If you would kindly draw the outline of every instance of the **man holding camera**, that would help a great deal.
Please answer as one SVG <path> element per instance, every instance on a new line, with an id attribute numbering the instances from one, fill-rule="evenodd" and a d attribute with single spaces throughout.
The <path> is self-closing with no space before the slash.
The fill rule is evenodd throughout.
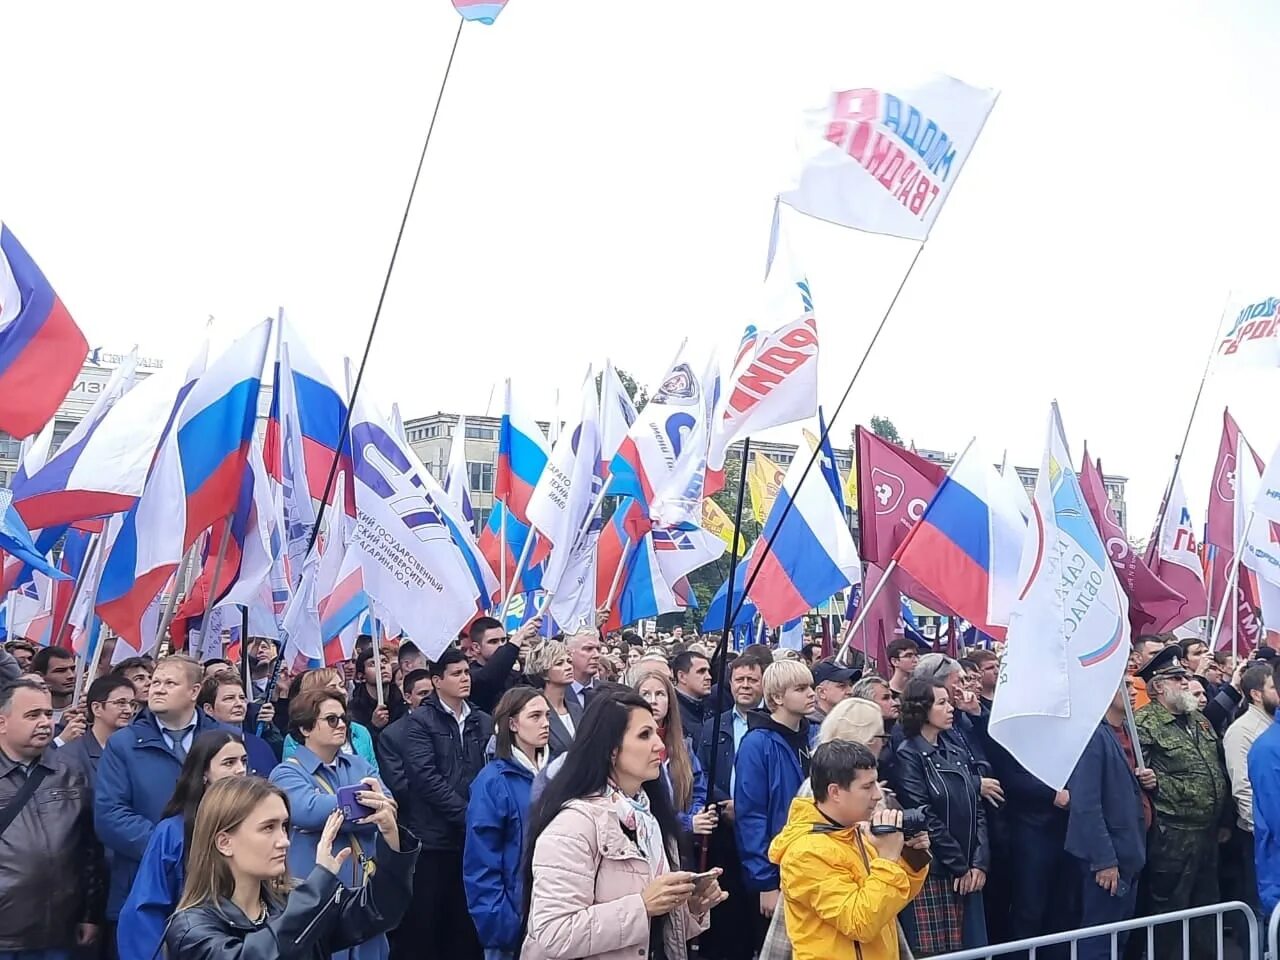
<path id="1" fill-rule="evenodd" d="M 770 845 L 769 859 L 779 865 L 785 918 L 795 960 L 892 960 L 900 955 L 896 916 L 920 891 L 929 868 L 929 834 L 923 830 L 907 840 L 903 831 L 903 811 L 880 809 L 882 794 L 877 778 L 877 761 L 867 746 L 847 740 L 833 740 L 819 746 L 812 754 L 810 772 L 813 798 L 796 798 L 792 803 L 787 824 Z"/>

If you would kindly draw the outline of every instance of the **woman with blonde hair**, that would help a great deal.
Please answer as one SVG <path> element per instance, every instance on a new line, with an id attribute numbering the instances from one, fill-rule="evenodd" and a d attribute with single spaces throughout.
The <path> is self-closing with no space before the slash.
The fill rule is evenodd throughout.
<path id="1" fill-rule="evenodd" d="M 344 820 L 337 810 L 329 817 L 316 850 L 315 867 L 296 887 L 288 881 L 289 811 L 287 797 L 278 787 L 257 777 L 234 777 L 215 782 L 204 795 L 196 818 L 183 895 L 163 937 L 168 956 L 188 960 L 320 960 L 381 935 L 398 924 L 411 899 L 413 870 L 419 847 L 416 839 L 396 825 L 394 804 L 378 791 L 361 792 L 356 798 L 374 812 L 360 821 L 377 828 L 377 869 L 362 890 L 345 889 L 337 877 L 350 854 L 349 848 L 335 854 L 332 847 Z"/>
<path id="2" fill-rule="evenodd" d="M 347 688 L 341 672 L 337 668 L 326 667 L 306 671 L 294 679 L 291 691 L 291 699 L 301 693 L 313 689 L 331 689 L 347 695 Z M 380 776 L 378 764 L 372 736 L 368 728 L 359 723 L 352 721 L 347 728 L 347 740 L 342 752 L 357 755 L 368 763 L 375 776 Z M 283 760 L 288 761 L 298 749 L 299 742 L 290 734 L 284 739 Z"/>
<path id="3" fill-rule="evenodd" d="M 680 712 L 677 705 L 675 688 L 667 674 L 656 670 L 650 670 L 639 675 L 631 686 L 651 707 L 663 745 L 662 777 L 667 787 L 680 825 L 685 831 L 698 835 L 709 835 L 715 830 L 718 810 L 706 807 L 706 777 L 692 744 L 684 736 Z M 645 666 L 643 659 L 637 667 Z"/>
<path id="4" fill-rule="evenodd" d="M 528 655 L 525 671 L 528 677 L 540 686 L 549 707 L 550 735 L 547 746 L 550 760 L 567 751 L 573 742 L 583 713 L 583 707 L 577 699 L 565 696 L 573 681 L 573 670 L 567 646 L 563 641 L 545 640 L 533 648 Z"/>

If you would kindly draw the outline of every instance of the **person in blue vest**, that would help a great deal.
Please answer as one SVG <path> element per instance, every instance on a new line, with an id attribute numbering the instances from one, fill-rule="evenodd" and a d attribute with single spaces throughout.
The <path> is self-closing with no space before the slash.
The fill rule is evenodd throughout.
<path id="1" fill-rule="evenodd" d="M 247 774 L 247 755 L 242 735 L 232 730 L 210 730 L 196 737 L 184 763 L 178 782 L 148 845 L 121 913 L 116 933 L 118 953 L 121 958 L 149 958 L 155 955 L 163 939 L 165 926 L 178 904 L 183 888 L 188 851 L 198 808 L 208 786 L 222 779 Z"/>
<path id="2" fill-rule="evenodd" d="M 303 691 L 290 701 L 290 736 L 300 744 L 291 757 L 273 770 L 270 780 L 287 793 L 291 815 L 289 861 L 292 876 L 305 876 L 316 861 L 317 847 L 329 816 L 338 808 L 337 792 L 344 787 L 365 784 L 384 794 L 388 793 L 369 764 L 357 754 L 345 752 L 349 719 L 347 698 L 343 692 L 323 687 Z M 364 886 L 375 867 L 372 859 L 378 832 L 372 824 L 346 820 L 339 831 L 338 844 L 346 843 L 351 851 L 338 877 L 344 886 L 355 891 Z M 390 952 L 386 935 L 380 935 L 342 954 L 342 960 L 384 960 Z"/>
<path id="3" fill-rule="evenodd" d="M 267 778 L 279 761 L 279 757 L 265 739 L 253 733 L 244 732 L 244 725 L 247 713 L 247 699 L 241 677 L 233 670 L 228 669 L 216 672 L 206 677 L 196 704 L 204 713 L 229 729 L 243 733 L 244 746 L 248 757 L 248 769 L 251 774 Z"/>
<path id="4" fill-rule="evenodd" d="M 809 742 L 806 716 L 813 710 L 815 697 L 811 670 L 798 660 L 780 660 L 768 666 L 763 675 L 765 712 L 753 712 L 748 716 L 747 731 L 738 747 L 734 776 L 734 828 L 748 894 L 758 900 L 757 944 L 762 941 L 779 899 L 780 881 L 778 867 L 768 860 L 769 845 L 786 824 L 791 802 L 808 774 Z"/>
<path id="5" fill-rule="evenodd" d="M 526 827 L 533 777 L 547 764 L 550 708 L 544 696 L 533 687 L 514 687 L 503 694 L 492 717 L 497 756 L 482 769 L 471 786 L 466 817 L 466 836 L 463 854 L 463 874 L 468 907 L 487 960 L 510 960 L 519 952 L 522 921 L 523 890 L 521 876 Z"/>
<path id="6" fill-rule="evenodd" d="M 98 778 L 94 795 L 94 819 L 96 832 L 108 853 L 110 876 L 107 916 L 109 924 L 117 921 L 153 832 L 171 798 L 189 750 L 199 733 L 220 728 L 216 722 L 195 708 L 204 675 L 200 662 L 182 654 L 159 659 L 147 690 L 147 707 L 137 714 L 130 725 L 109 737 L 98 764 Z"/>

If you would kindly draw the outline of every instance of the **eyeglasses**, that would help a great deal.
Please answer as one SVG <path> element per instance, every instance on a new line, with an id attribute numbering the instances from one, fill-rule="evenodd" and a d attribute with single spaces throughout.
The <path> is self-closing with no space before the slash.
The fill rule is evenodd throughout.
<path id="1" fill-rule="evenodd" d="M 106 704 L 120 710 L 127 709 L 134 709 L 136 705 L 134 700 L 129 698 L 124 698 L 120 699 L 114 699 L 105 701 Z"/>
<path id="2" fill-rule="evenodd" d="M 319 719 L 324 722 L 332 729 L 336 729 L 340 726 L 346 726 L 348 721 L 346 714 L 332 714 L 320 717 Z"/>

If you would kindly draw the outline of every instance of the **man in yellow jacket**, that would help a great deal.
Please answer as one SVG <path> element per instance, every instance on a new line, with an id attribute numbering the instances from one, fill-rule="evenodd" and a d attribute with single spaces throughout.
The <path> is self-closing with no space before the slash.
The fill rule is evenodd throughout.
<path id="1" fill-rule="evenodd" d="M 798 798 L 792 802 L 787 824 L 770 845 L 769 858 L 779 866 L 786 925 L 792 944 L 794 960 L 898 960 L 897 914 L 919 893 L 928 871 L 928 856 L 909 850 L 905 859 L 901 810 L 877 810 L 883 795 L 876 778 L 876 759 L 866 745 L 837 739 L 820 745 L 812 754 L 810 776 L 814 799 Z"/>

